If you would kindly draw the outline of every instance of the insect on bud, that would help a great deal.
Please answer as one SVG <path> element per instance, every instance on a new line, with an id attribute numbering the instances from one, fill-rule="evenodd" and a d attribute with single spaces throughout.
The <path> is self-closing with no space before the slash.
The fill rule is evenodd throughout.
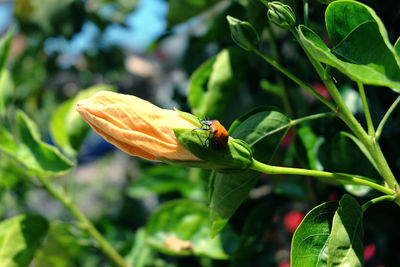
<path id="1" fill-rule="evenodd" d="M 296 22 L 296 17 L 291 7 L 280 2 L 275 1 L 273 2 L 266 3 L 269 9 L 267 15 L 269 20 L 278 26 L 284 29 L 290 29 L 295 26 Z"/>
<path id="2" fill-rule="evenodd" d="M 259 43 L 260 39 L 258 34 L 256 30 L 254 28 L 249 22 L 243 21 L 240 20 L 230 16 L 227 16 L 227 20 L 228 20 L 232 38 L 237 45 L 244 49 L 248 51 L 251 51 L 258 48 Z"/>

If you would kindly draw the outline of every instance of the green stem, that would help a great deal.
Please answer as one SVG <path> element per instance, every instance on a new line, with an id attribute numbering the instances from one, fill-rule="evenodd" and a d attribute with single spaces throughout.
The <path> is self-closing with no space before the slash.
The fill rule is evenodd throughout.
<path id="1" fill-rule="evenodd" d="M 284 174 L 297 175 L 317 177 L 333 179 L 338 181 L 349 182 L 370 187 L 382 192 L 388 195 L 394 195 L 395 191 L 391 189 L 381 185 L 375 183 L 368 180 L 362 176 L 339 173 L 334 173 L 322 171 L 313 170 L 296 168 L 285 167 L 273 166 L 265 164 L 253 159 L 252 164 L 250 167 L 251 169 L 262 172 L 268 174 Z"/>
<path id="2" fill-rule="evenodd" d="M 365 92 L 363 83 L 359 82 L 357 82 L 360 95 L 363 105 L 365 117 L 366 119 L 368 130 L 368 134 L 371 136 L 375 136 L 375 131 L 371 116 L 367 100 Z"/>
<path id="3" fill-rule="evenodd" d="M 329 91 L 332 97 L 338 106 L 338 117 L 342 119 L 345 123 L 352 131 L 356 136 L 364 145 L 374 160 L 379 171 L 382 176 L 390 188 L 396 191 L 398 190 L 399 186 L 379 146 L 374 137 L 368 135 L 357 120 L 350 111 L 344 102 L 338 90 L 332 80 L 329 73 L 329 68 L 328 66 L 325 73 L 322 78 L 324 83 Z M 400 205 L 400 200 L 398 204 Z"/>
<path id="4" fill-rule="evenodd" d="M 316 91 L 306 84 L 300 79 L 290 72 L 276 61 L 262 53 L 259 49 L 255 49 L 257 50 L 253 50 L 256 54 L 262 58 L 267 62 L 277 69 L 286 76 L 301 87 L 305 89 L 306 90 L 323 103 L 330 109 L 333 111 L 336 110 L 336 106 L 331 102 L 318 93 Z"/>
<path id="5" fill-rule="evenodd" d="M 375 134 L 376 141 L 378 141 L 382 133 L 383 128 L 387 121 L 390 116 L 400 102 L 400 96 L 399 96 L 390 107 L 387 111 L 386 113 L 379 124 Z"/>
<path id="6" fill-rule="evenodd" d="M 325 70 L 323 70 L 322 65 L 311 56 L 303 45 L 300 39 L 297 31 L 293 28 L 292 32 L 305 52 L 310 61 L 327 88 L 338 107 L 338 116 L 351 130 L 354 134 L 366 148 L 371 157 L 375 162 L 379 172 L 385 180 L 390 188 L 396 191 L 398 190 L 399 186 L 378 144 L 374 137 L 368 135 L 357 120 L 350 111 L 344 102 L 330 75 L 330 66 L 327 66 Z M 400 205 L 400 199 L 395 202 Z"/>
<path id="7" fill-rule="evenodd" d="M 294 116 L 287 90 L 281 73 L 277 73 L 277 79 L 280 90 L 282 96 L 282 100 L 284 108 L 284 109 L 291 118 L 295 117 Z M 278 64 L 280 64 L 281 60 L 281 57 L 275 41 L 275 36 L 272 28 L 271 27 L 269 20 L 266 24 L 266 27 L 270 37 L 269 39 L 269 43 L 271 48 L 272 53 Z"/>
<path id="8" fill-rule="evenodd" d="M 89 220 L 77 207 L 72 201 L 69 197 L 59 190 L 55 189 L 45 178 L 37 177 L 49 193 L 57 199 L 71 212 L 80 223 L 80 227 L 87 231 L 97 242 L 102 251 L 118 266 L 123 267 L 129 267 L 130 265 L 125 262 L 123 258 L 108 242 L 93 225 Z"/>
<path id="9" fill-rule="evenodd" d="M 309 9 L 309 5 L 308 0 L 305 0 L 303 1 L 304 5 L 304 24 L 307 25 L 308 25 Z"/>
<path id="10" fill-rule="evenodd" d="M 325 113 L 320 113 L 307 116 L 292 120 L 290 123 L 292 127 L 293 126 L 302 123 L 306 121 L 318 119 L 336 115 L 336 113 L 334 112 L 323 112 Z"/>
<path id="11" fill-rule="evenodd" d="M 396 199 L 396 195 L 384 195 L 370 200 L 362 205 L 362 211 L 365 212 L 371 205 L 384 201 L 394 201 Z"/>

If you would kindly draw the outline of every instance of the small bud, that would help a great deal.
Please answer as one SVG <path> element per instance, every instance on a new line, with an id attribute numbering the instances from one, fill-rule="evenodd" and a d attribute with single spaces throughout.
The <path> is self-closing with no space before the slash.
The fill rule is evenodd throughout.
<path id="1" fill-rule="evenodd" d="M 267 15 L 270 21 L 277 25 L 278 26 L 285 29 L 291 29 L 296 23 L 296 18 L 293 11 L 290 6 L 283 4 L 280 2 L 274 1 L 276 2 L 269 2 L 267 5 L 269 9 Z"/>
<path id="2" fill-rule="evenodd" d="M 242 21 L 230 16 L 227 16 L 227 20 L 228 20 L 232 38 L 237 45 L 244 49 L 248 51 L 251 51 L 258 48 L 259 43 L 260 39 L 258 33 L 250 23 L 245 21 Z"/>

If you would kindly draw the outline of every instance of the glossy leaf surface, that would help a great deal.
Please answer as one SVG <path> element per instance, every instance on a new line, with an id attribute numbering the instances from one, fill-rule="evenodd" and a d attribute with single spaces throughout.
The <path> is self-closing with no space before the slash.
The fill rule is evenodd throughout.
<path id="1" fill-rule="evenodd" d="M 373 85 L 391 87 L 395 92 L 400 92 L 400 60 L 394 48 L 389 42 L 386 30 L 382 22 L 372 9 L 365 5 L 355 1 L 349 1 L 345 0 L 332 2 L 327 8 L 325 18 L 328 33 L 333 45 L 332 50 L 328 48 L 319 36 L 307 27 L 302 24 L 299 28 L 300 40 L 309 53 L 317 60 L 332 66 L 339 70 L 354 80 Z"/>
<path id="2" fill-rule="evenodd" d="M 327 262 L 328 266 L 363 266 L 363 255 L 364 251 L 363 240 L 363 234 L 362 212 L 361 207 L 356 200 L 349 195 L 345 194 L 339 202 L 339 206 L 334 216 L 331 233 L 329 238 L 328 253 L 328 258 Z"/>
<path id="3" fill-rule="evenodd" d="M 326 202 L 312 209 L 305 217 L 297 229 L 292 239 L 291 254 L 291 266 L 295 267 L 306 266 L 319 266 L 317 267 L 327 266 L 328 254 L 328 245 L 330 233 L 332 225 L 332 220 L 338 206 L 338 202 Z"/>

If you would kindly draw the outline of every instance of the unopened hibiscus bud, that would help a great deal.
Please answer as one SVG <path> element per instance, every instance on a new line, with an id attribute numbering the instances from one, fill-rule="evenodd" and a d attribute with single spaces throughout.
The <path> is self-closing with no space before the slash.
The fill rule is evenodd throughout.
<path id="1" fill-rule="evenodd" d="M 290 29 L 295 26 L 296 22 L 296 17 L 291 7 L 280 2 L 275 1 L 273 2 L 268 2 L 267 5 L 269 9 L 267 15 L 269 20 L 278 26 L 285 29 Z"/>
<path id="2" fill-rule="evenodd" d="M 249 22 L 243 21 L 240 20 L 230 16 L 227 16 L 227 20 L 228 20 L 232 38 L 237 45 L 244 49 L 248 51 L 251 51 L 257 49 L 259 44 L 260 39 L 258 34 L 256 30 L 254 28 Z"/>
<path id="3" fill-rule="evenodd" d="M 184 147 L 177 139 L 172 128 L 183 128 L 191 130 L 197 127 L 185 119 L 177 112 L 173 110 L 162 109 L 146 101 L 131 95 L 127 95 L 106 91 L 101 91 L 90 98 L 79 102 L 76 108 L 86 122 L 99 134 L 105 139 L 123 151 L 131 155 L 138 156 L 146 159 L 158 161 L 162 158 L 172 160 L 195 161 L 202 161 Z"/>
<path id="4" fill-rule="evenodd" d="M 77 105 L 77 109 L 85 121 L 98 133 L 108 141 L 128 154 L 152 160 L 165 162 L 174 165 L 212 169 L 219 171 L 238 171 L 248 168 L 252 161 L 252 152 L 248 145 L 243 141 L 230 138 L 225 146 L 215 146 L 211 140 L 215 141 L 210 130 L 200 129 L 202 125 L 199 118 L 191 114 L 173 110 L 162 109 L 146 101 L 131 95 L 125 95 L 107 91 L 102 91 L 86 100 L 80 101 Z"/>

